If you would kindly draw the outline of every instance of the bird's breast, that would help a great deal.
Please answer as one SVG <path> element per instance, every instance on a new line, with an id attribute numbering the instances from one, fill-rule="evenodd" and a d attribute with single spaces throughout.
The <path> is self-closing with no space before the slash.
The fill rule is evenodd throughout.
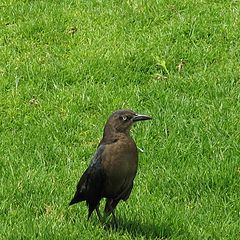
<path id="1" fill-rule="evenodd" d="M 118 141 L 115 143 L 107 145 L 106 146 L 103 154 L 102 163 L 103 168 L 106 175 L 106 180 L 105 191 L 107 195 L 111 195 L 118 194 L 121 189 L 131 184 L 136 174 L 138 162 L 138 158 L 137 149 L 134 141 L 130 139 L 131 140 L 125 141 Z"/>

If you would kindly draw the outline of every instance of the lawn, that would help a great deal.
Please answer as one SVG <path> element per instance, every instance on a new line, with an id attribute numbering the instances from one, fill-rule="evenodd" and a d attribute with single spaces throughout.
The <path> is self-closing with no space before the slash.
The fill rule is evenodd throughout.
<path id="1" fill-rule="evenodd" d="M 56 1 L 4 0 L 0 5 L 0 137 L 1 180 L 1 226 L 0 239 L 187 239 L 240 239 L 240 64 L 240 1 L 150 0 L 108 1 L 70 0 Z M 99 223 L 95 212 L 87 222 L 87 209 L 84 203 L 68 207 L 79 178 L 88 165 L 102 136 L 103 127 L 109 115 L 122 107 L 153 116 L 155 120 L 138 124 L 133 130 L 132 134 L 139 148 L 144 149 L 139 154 L 139 167 L 133 191 L 128 201 L 119 203 L 116 213 L 119 224 L 118 229 L 104 229 Z"/>

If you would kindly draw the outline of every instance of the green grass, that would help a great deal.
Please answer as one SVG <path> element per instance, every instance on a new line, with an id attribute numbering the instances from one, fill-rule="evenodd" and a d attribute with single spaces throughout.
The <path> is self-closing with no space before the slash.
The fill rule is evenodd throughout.
<path id="1" fill-rule="evenodd" d="M 240 6 L 238 1 L 197 1 L 190 0 L 174 1 L 139 1 L 95 1 L 73 0 L 53 1 L 4 0 L 0 6 L 0 114 L 1 204 L 1 239 L 189 239 L 240 239 L 240 121 Z M 101 227 L 94 213 L 90 222 L 86 222 L 87 208 L 83 203 L 69 208 L 68 203 L 73 195 L 77 181 L 87 166 L 99 142 L 106 119 L 115 109 L 128 108 L 154 117 L 154 121 L 141 123 L 133 129 L 133 135 L 139 147 L 144 149 L 144 153 L 140 153 L 139 169 L 132 194 L 128 202 L 119 204 L 116 212 L 120 225 L 119 230 L 106 230 Z"/>

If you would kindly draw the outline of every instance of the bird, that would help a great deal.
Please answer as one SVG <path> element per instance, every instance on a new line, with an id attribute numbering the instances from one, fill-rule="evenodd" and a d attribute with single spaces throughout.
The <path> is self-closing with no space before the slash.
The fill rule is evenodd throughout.
<path id="1" fill-rule="evenodd" d="M 130 134 L 130 130 L 134 123 L 140 121 L 150 120 L 153 118 L 146 115 L 138 114 L 131 110 L 118 110 L 112 113 L 105 125 L 102 138 L 92 159 L 88 167 L 84 172 L 77 185 L 75 194 L 69 204 L 72 205 L 84 201 L 86 202 L 88 209 L 88 221 L 94 210 L 96 210 L 97 215 L 100 222 L 103 223 L 103 218 L 100 212 L 99 207 L 100 202 L 104 197 L 106 200 L 104 214 L 106 218 L 111 214 L 115 225 L 117 223 L 114 211 L 120 200 L 126 201 L 129 197 L 131 193 L 138 166 L 138 153 L 136 144 Z"/>

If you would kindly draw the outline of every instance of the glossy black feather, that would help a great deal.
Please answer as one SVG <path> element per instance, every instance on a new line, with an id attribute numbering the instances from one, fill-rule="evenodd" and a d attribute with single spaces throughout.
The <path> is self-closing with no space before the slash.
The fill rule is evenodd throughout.
<path id="1" fill-rule="evenodd" d="M 83 201 L 86 201 L 87 205 L 89 209 L 89 212 L 88 219 L 93 211 L 98 205 L 100 201 L 104 182 L 105 176 L 104 172 L 101 165 L 101 155 L 104 150 L 104 145 L 100 145 L 94 157 L 93 158 L 91 163 L 80 179 L 78 184 L 77 185 L 77 189 L 75 194 L 73 198 L 69 204 L 70 205 Z"/>

